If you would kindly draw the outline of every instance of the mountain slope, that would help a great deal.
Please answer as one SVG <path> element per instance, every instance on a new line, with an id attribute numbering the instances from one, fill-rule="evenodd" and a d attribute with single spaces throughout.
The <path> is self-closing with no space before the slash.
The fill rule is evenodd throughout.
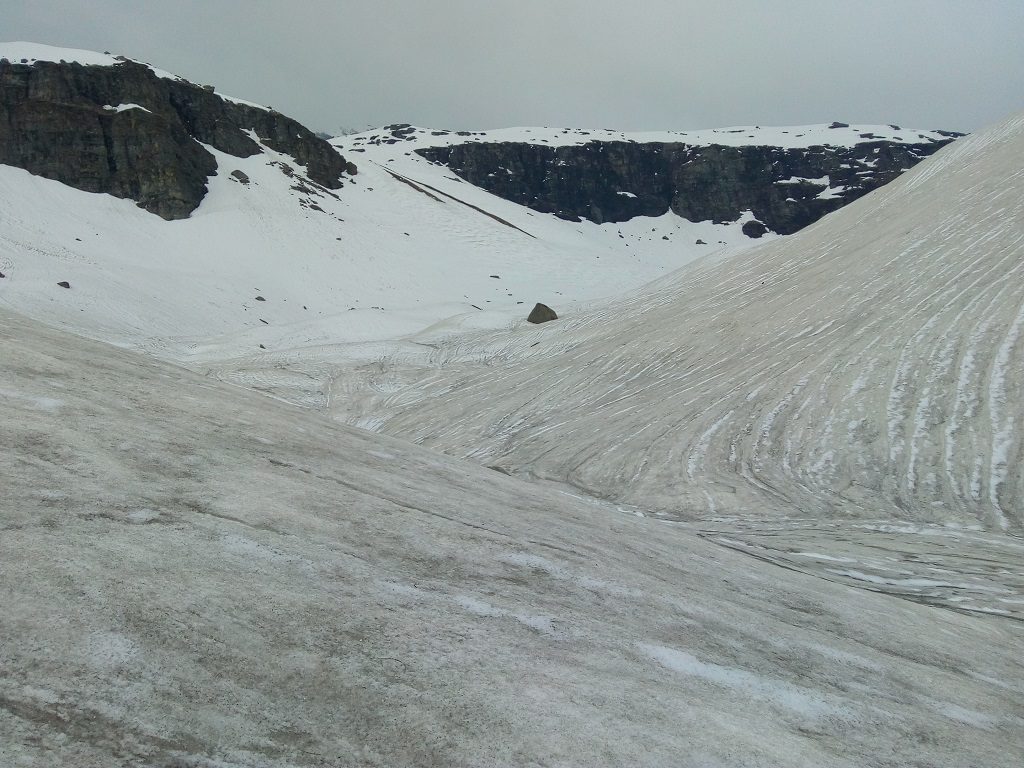
<path id="1" fill-rule="evenodd" d="M 400 765 L 605 765 L 838 766 L 940 764 L 1011 766 L 1024 746 L 1019 632 L 1010 622 L 943 611 L 835 585 L 736 554 L 671 526 L 425 451 L 397 440 L 341 427 L 308 410 L 298 409 L 0 311 L 1 475 L 0 518 L 0 764 L 41 766 L 180 765 L 192 768 Z"/>
<path id="2" fill-rule="evenodd" d="M 1015 766 L 1024 747 L 1024 673 L 1019 654 L 1024 604 L 1020 532 L 1021 119 L 943 151 L 915 173 L 796 236 L 741 255 L 752 210 L 723 225 L 669 214 L 614 224 L 563 221 L 491 195 L 413 151 L 417 138 L 359 139 L 360 172 L 338 191 L 316 182 L 300 157 L 251 128 L 252 155 L 198 142 L 219 170 L 189 217 L 169 222 L 107 194 L 92 194 L 0 165 L 0 478 L 0 765 L 225 768 L 426 765 L 876 766 L 949 765 Z M 364 431 L 154 359 L 152 354 L 464 454 L 472 463 Z M 105 94 L 84 111 L 130 134 L 148 112 Z M 537 298 L 556 305 L 563 319 L 534 328 L 521 320 Z M 636 287 L 709 250 L 718 252 L 653 288 Z M 11 73 L 55 53 L 23 45 Z M 109 55 L 81 54 L 83 67 L 121 68 Z M 60 326 L 150 353 L 115 348 L 53 327 Z M 138 65 L 139 82 L 174 77 Z M 615 501 L 578 495 L 566 481 Z M 593 300 L 635 288 L 613 304 Z"/>
<path id="3" fill-rule="evenodd" d="M 261 360 L 266 352 L 343 347 L 343 356 L 375 360 L 382 345 L 445 321 L 452 327 L 504 327 L 541 300 L 563 311 L 578 302 L 607 296 L 658 277 L 706 252 L 748 245 L 739 220 L 722 226 L 668 216 L 603 227 L 542 216 L 469 185 L 421 157 L 355 154 L 364 167 L 339 190 L 309 159 L 315 145 L 326 148 L 335 163 L 345 163 L 339 153 L 303 129 L 288 143 L 271 128 L 291 125 L 271 110 L 218 94 L 151 67 L 104 54 L 9 42 L 0 46 L 4 103 L 12 121 L 3 128 L 2 151 L 30 170 L 45 172 L 58 155 L 83 189 L 130 192 L 146 186 L 147 168 L 159 179 L 157 199 L 198 202 L 187 218 L 167 222 L 136 207 L 131 200 L 90 193 L 0 163 L 3 225 L 0 234 L 0 304 L 87 335 L 197 365 L 224 359 Z M 133 150 L 113 139 L 119 136 L 147 153 L 148 143 L 172 148 L 138 168 L 129 162 Z M 188 179 L 193 193 L 171 193 L 167 179 Z M 197 175 L 179 166 L 178 150 L 197 161 Z M 308 397 L 316 404 L 325 396 L 314 382 Z M 64 132 L 64 117 L 78 128 Z"/>
<path id="4" fill-rule="evenodd" d="M 1018 117 L 979 136 L 962 140 L 895 182 L 792 237 L 719 261 L 689 268 L 629 298 L 549 327 L 459 344 L 477 358 L 499 355 L 502 365 L 444 366 L 424 383 L 376 403 L 386 431 L 513 471 L 566 482 L 595 494 L 686 518 L 721 515 L 896 518 L 936 522 L 980 523 L 995 529 L 1024 530 L 1021 434 L 1024 370 L 1024 119 Z"/>
<path id="5" fill-rule="evenodd" d="M 890 126 L 853 127 L 843 124 L 785 129 L 743 128 L 633 136 L 602 131 L 583 145 L 578 140 L 593 133 L 567 130 L 550 138 L 524 131 L 518 141 L 499 141 L 488 135 L 441 147 L 430 146 L 416 150 L 425 157 L 444 164 L 463 178 L 506 199 L 569 219 L 587 219 L 597 223 L 627 221 L 637 216 L 659 216 L 670 211 L 690 221 L 734 222 L 749 210 L 755 219 L 744 230 L 756 238 L 766 230 L 789 235 L 891 180 L 960 135 L 941 131 L 913 132 Z"/>
<path id="6" fill-rule="evenodd" d="M 418 152 L 453 148 L 467 140 L 498 148 L 511 141 L 587 149 L 588 142 L 669 142 L 740 147 L 753 143 L 799 154 L 829 142 L 838 153 L 907 143 L 907 161 L 949 139 L 940 132 L 901 131 L 890 127 L 762 129 L 636 135 L 597 131 L 524 129 L 463 135 L 398 127 L 336 139 L 333 147 L 282 115 L 123 57 L 23 43 L 2 43 L 0 55 L 0 199 L 3 203 L 0 258 L 0 303 L 48 323 L 205 369 L 301 402 L 322 406 L 327 400 L 333 361 L 371 363 L 392 352 L 425 349 L 410 337 L 426 330 L 450 335 L 476 328 L 502 329 L 525 317 L 538 300 L 562 314 L 575 312 L 580 303 L 620 294 L 706 255 L 719 256 L 751 245 L 750 231 L 760 233 L 752 211 L 738 208 L 720 220 L 691 221 L 663 207 L 618 223 L 566 221 L 506 200 L 468 183 Z M 762 184 L 771 194 L 803 197 L 819 214 L 843 201 L 847 181 L 827 177 Z M 870 163 L 843 171 L 878 182 Z M 629 190 L 607 190 L 617 200 L 632 201 Z M 166 221 L 135 208 L 134 201 L 174 221 Z M 281 365 L 302 368 L 278 377 Z"/>
<path id="7" fill-rule="evenodd" d="M 127 58 L 25 43 L 0 43 L 0 164 L 14 166 L 88 192 L 104 193 L 137 201 L 139 206 L 166 219 L 186 218 L 198 207 L 206 192 L 207 178 L 217 172 L 218 162 L 208 147 L 240 159 L 261 153 L 263 145 L 296 158 L 313 184 L 339 189 L 342 175 L 357 170 L 322 140 L 300 124 L 270 109 L 216 94 L 212 86 L 200 86 Z"/>

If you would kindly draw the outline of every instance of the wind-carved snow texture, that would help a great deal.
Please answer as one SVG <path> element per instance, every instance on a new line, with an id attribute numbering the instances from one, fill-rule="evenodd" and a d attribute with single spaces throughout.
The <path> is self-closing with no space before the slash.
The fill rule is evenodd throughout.
<path id="1" fill-rule="evenodd" d="M 511 477 L 390 438 L 344 427 L 313 411 L 296 408 L 133 353 L 60 332 L 0 308 L 0 478 L 0 766 L 107 768 L 114 765 L 255 768 L 493 765 L 793 766 L 964 765 L 1015 768 L 1024 749 L 1024 690 L 1019 625 L 999 618 L 943 611 L 824 581 L 700 538 L 685 527 L 617 510 L 615 505 Z M 793 558 L 820 559 L 834 570 L 870 575 L 871 564 L 795 546 Z"/>

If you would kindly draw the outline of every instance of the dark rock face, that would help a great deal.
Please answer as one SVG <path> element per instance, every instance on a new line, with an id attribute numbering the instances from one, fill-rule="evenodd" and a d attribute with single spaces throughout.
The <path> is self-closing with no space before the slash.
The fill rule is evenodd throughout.
<path id="1" fill-rule="evenodd" d="M 746 222 L 742 227 L 741 230 L 747 236 L 754 239 L 762 237 L 768 230 L 766 226 L 761 222 L 756 220 Z"/>
<path id="2" fill-rule="evenodd" d="M 528 316 L 527 321 L 534 324 L 539 324 L 551 321 L 557 319 L 557 314 L 549 307 L 542 303 L 537 303 Z"/>
<path id="3" fill-rule="evenodd" d="M 873 140 L 850 148 L 827 146 L 792 149 L 764 146 L 731 147 L 718 145 L 696 146 L 678 143 L 590 142 L 581 146 L 550 147 L 536 144 L 475 142 L 416 150 L 427 159 L 446 165 L 462 178 L 499 196 L 538 211 L 573 220 L 587 219 L 597 223 L 625 221 L 637 216 L 659 216 L 670 210 L 692 221 L 733 222 L 747 209 L 771 231 L 788 235 L 891 180 L 949 142 L 924 140 L 917 144 Z M 805 181 L 789 183 L 792 178 L 817 179 L 828 176 L 836 193 L 819 197 L 828 187 Z"/>
<path id="4" fill-rule="evenodd" d="M 0 60 L 0 162 L 90 192 L 100 192 L 137 201 L 139 206 L 166 219 L 186 218 L 200 204 L 207 190 L 207 178 L 217 172 L 217 161 L 202 143 L 237 157 L 249 157 L 262 151 L 246 131 L 253 131 L 265 145 L 296 158 L 312 181 L 331 189 L 340 187 L 347 163 L 332 147 L 297 122 L 275 112 L 225 100 L 210 89 L 184 81 L 159 78 L 146 66 L 128 61 L 112 67 L 40 62 L 30 65 Z M 144 109 L 110 109 L 123 104 L 137 104 Z"/>

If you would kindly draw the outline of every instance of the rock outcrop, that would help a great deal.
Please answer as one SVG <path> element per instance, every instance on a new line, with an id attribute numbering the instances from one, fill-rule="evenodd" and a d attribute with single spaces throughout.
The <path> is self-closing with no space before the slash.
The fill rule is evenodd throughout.
<path id="1" fill-rule="evenodd" d="M 947 133 L 942 141 L 924 136 L 920 144 L 870 139 L 851 147 L 825 145 L 802 148 L 645 143 L 630 141 L 591 141 L 583 145 L 549 146 L 533 143 L 475 141 L 416 150 L 427 159 L 444 164 L 465 180 L 503 198 L 542 212 L 573 220 L 586 219 L 597 223 L 625 221 L 640 216 L 659 216 L 671 211 L 692 221 L 733 222 L 747 210 L 770 231 L 789 235 L 898 176 L 961 134 Z"/>
<path id="2" fill-rule="evenodd" d="M 329 189 L 341 187 L 343 174 L 356 171 L 336 150 L 299 123 L 272 110 L 225 99 L 208 87 L 159 75 L 144 64 L 126 60 L 112 66 L 84 66 L 80 64 L 47 62 L 21 63 L 0 59 L 0 162 L 80 189 L 135 200 L 141 207 L 166 219 L 184 219 L 198 206 L 207 192 L 207 178 L 217 172 L 217 160 L 203 145 L 241 158 L 261 153 L 260 143 L 291 156 L 304 167 L 307 178 Z"/>

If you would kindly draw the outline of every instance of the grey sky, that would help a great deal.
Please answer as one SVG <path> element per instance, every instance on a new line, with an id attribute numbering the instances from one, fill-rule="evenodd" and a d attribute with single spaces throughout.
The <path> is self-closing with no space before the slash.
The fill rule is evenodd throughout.
<path id="1" fill-rule="evenodd" d="M 124 53 L 243 98 L 269 104 L 319 130 L 397 122 L 462 129 L 523 125 L 550 125 L 643 129 L 684 129 L 743 124 L 797 124 L 840 120 L 899 124 L 910 127 L 973 130 L 1024 108 L 1024 0 L 481 0 L 160 0 L 34 0 L 30 3 L 0 0 L 0 38 Z"/>

